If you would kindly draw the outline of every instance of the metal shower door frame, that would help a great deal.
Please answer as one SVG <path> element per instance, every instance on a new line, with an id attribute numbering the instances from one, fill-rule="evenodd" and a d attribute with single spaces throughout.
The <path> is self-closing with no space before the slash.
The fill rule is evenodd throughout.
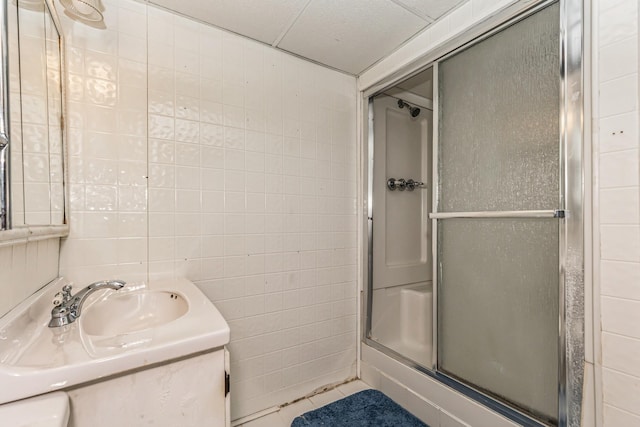
<path id="1" fill-rule="evenodd" d="M 585 77 L 584 66 L 584 5 L 582 0 L 543 0 L 524 6 L 511 5 L 515 10 L 505 10 L 506 17 L 501 21 L 481 24 L 475 35 L 459 37 L 435 49 L 433 53 L 417 60 L 363 92 L 365 109 L 363 118 L 368 121 L 368 144 L 367 155 L 368 167 L 366 195 L 367 201 L 368 258 L 365 274 L 366 281 L 363 338 L 364 343 L 432 377 L 505 416 L 524 425 L 543 425 L 527 415 L 437 370 L 438 343 L 437 244 L 438 220 L 457 216 L 451 213 L 438 213 L 438 79 L 438 63 L 443 60 L 556 2 L 560 3 L 560 117 L 559 156 L 560 190 L 558 208 L 554 210 L 490 213 L 491 217 L 554 217 L 559 219 L 559 254 L 558 277 L 559 281 L 558 348 L 558 427 L 578 427 L 581 423 L 585 357 L 584 222 L 584 122 Z M 433 292 L 433 365 L 429 367 L 422 366 L 400 354 L 370 339 L 372 298 L 372 252 L 373 248 L 372 217 L 373 194 L 371 185 L 373 176 L 373 154 L 372 103 L 373 96 L 405 79 L 417 74 L 430 66 L 433 67 L 434 82 L 433 137 L 432 220 Z M 488 217 L 486 212 L 465 212 L 462 217 Z"/>
<path id="2" fill-rule="evenodd" d="M 437 67 L 439 62 L 456 54 L 459 48 L 437 60 L 434 70 L 433 201 L 433 213 L 429 216 L 432 222 L 433 268 L 434 285 L 433 312 L 433 370 L 438 371 L 438 250 L 438 219 L 451 218 L 558 218 L 559 245 L 558 288 L 559 299 L 558 328 L 558 427 L 579 426 L 581 421 L 585 350 L 584 335 L 584 233 L 583 122 L 583 104 L 584 100 L 583 85 L 583 6 L 581 0 L 551 0 L 540 2 L 534 10 L 522 15 L 523 19 L 556 2 L 560 4 L 560 71 L 559 197 L 557 210 L 481 212 L 438 213 L 439 196 L 438 187 L 438 137 L 437 128 L 439 121 L 437 110 L 439 102 L 438 95 Z M 493 32 L 475 40 L 474 44 L 494 34 Z"/>
<path id="3" fill-rule="evenodd" d="M 0 230 L 6 230 L 11 228 L 12 222 L 12 204 L 10 186 L 11 177 L 10 160 L 11 151 L 10 144 L 11 137 L 10 129 L 9 110 L 10 106 L 9 99 L 9 59 L 8 4 L 6 0 L 0 3 L 0 109 L 1 107 L 0 116 Z"/>

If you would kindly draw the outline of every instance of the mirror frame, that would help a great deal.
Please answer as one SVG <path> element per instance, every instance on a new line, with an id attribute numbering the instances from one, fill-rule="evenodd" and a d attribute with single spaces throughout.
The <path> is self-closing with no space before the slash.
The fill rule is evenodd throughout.
<path id="1" fill-rule="evenodd" d="M 11 180 L 10 173 L 11 169 L 10 160 L 11 133 L 9 118 L 9 91 L 8 0 L 0 0 L 0 106 L 2 110 L 0 116 L 0 245 L 12 244 L 68 236 L 69 230 L 68 148 L 65 122 L 66 112 L 66 98 L 65 83 L 66 79 L 65 54 L 65 44 L 61 24 L 53 0 L 43 0 L 45 7 L 49 14 L 59 37 L 60 63 L 62 127 L 62 151 L 64 199 L 63 225 L 26 225 L 13 228 L 11 218 Z"/>

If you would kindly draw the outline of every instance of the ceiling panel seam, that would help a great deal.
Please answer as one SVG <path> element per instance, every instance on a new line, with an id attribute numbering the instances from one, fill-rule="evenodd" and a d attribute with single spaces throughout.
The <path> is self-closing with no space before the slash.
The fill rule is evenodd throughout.
<path id="1" fill-rule="evenodd" d="M 428 24 L 434 23 L 436 19 L 429 16 L 425 14 L 423 14 L 416 10 L 403 3 L 399 0 L 388 0 L 390 1 L 398 6 L 399 6 L 411 13 L 417 16 L 421 19 L 428 21 Z"/>
<path id="2" fill-rule="evenodd" d="M 286 25 L 281 33 L 272 44 L 272 47 L 278 47 L 278 45 L 294 25 L 310 4 L 314 0 L 308 0 L 306 4 L 300 9 L 298 13 L 294 15 L 292 19 L 289 21 L 288 25 Z"/>

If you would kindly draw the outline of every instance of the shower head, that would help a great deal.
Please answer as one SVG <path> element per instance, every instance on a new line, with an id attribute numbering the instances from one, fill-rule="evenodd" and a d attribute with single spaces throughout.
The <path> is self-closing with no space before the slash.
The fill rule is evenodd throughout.
<path id="1" fill-rule="evenodd" d="M 411 117 L 415 118 L 416 117 L 420 114 L 420 108 L 411 106 L 411 105 L 400 99 L 399 99 L 397 105 L 398 103 L 398 107 L 402 109 L 402 108 L 407 107 L 411 116 Z"/>

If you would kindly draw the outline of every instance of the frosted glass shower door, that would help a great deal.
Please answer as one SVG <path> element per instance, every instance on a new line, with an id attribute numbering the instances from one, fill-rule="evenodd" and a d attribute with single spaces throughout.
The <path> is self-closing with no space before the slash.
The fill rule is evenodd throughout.
<path id="1" fill-rule="evenodd" d="M 438 370 L 546 422 L 556 422 L 558 411 L 559 228 L 561 214 L 560 163 L 560 116 L 559 7 L 556 3 L 441 61 L 438 67 L 438 189 L 437 212 L 431 217 L 437 219 L 438 327 Z"/>

